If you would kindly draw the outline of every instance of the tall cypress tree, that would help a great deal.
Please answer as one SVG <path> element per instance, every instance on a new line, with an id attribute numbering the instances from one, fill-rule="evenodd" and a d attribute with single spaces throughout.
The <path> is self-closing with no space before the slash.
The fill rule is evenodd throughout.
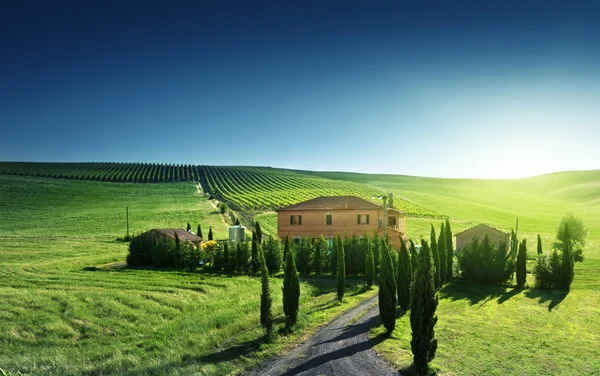
<path id="1" fill-rule="evenodd" d="M 311 266 L 312 251 L 313 249 L 311 239 L 307 237 L 301 238 L 301 243 L 297 251 L 296 259 L 298 271 L 302 274 L 310 274 Z"/>
<path id="2" fill-rule="evenodd" d="M 339 302 L 341 302 L 343 298 L 345 292 L 346 282 L 346 273 L 345 254 L 344 250 L 343 241 L 338 233 L 336 240 L 337 266 L 336 270 L 337 278 L 337 297 Z"/>
<path id="3" fill-rule="evenodd" d="M 287 254 L 289 253 L 290 249 L 290 241 L 288 236 L 286 235 L 284 239 L 284 251 L 283 258 L 286 262 L 287 260 Z"/>
<path id="4" fill-rule="evenodd" d="M 374 258 L 373 253 L 372 246 L 371 242 L 368 242 L 367 247 L 365 259 L 365 280 L 367 288 L 371 288 L 374 284 L 375 272 Z"/>
<path id="5" fill-rule="evenodd" d="M 437 245 L 438 247 L 438 252 L 440 259 L 440 286 L 447 282 L 447 278 L 446 280 L 447 268 L 447 256 L 445 234 L 445 229 L 444 222 L 442 222 L 438 241 Z"/>
<path id="6" fill-rule="evenodd" d="M 431 245 L 431 253 L 433 257 L 434 265 L 434 282 L 437 290 L 441 286 L 440 275 L 440 260 L 438 252 L 437 242 L 435 230 L 432 224 L 431 227 L 431 233 L 430 237 Z"/>
<path id="7" fill-rule="evenodd" d="M 416 270 L 418 265 L 418 256 L 416 252 L 416 247 L 413 240 L 409 238 L 409 246 L 410 254 L 411 268 L 413 272 L 413 275 Z"/>
<path id="8" fill-rule="evenodd" d="M 381 242 L 379 237 L 377 233 L 376 233 L 373 238 L 372 242 L 374 259 L 375 269 L 375 276 L 376 278 L 379 274 L 380 266 L 380 254 Z"/>
<path id="9" fill-rule="evenodd" d="M 271 290 L 269 282 L 269 273 L 264 255 L 264 254 L 260 249 L 258 255 L 261 273 L 261 296 L 260 317 L 260 321 L 261 325 L 265 328 L 268 336 L 271 335 L 273 326 L 272 303 Z"/>
<path id="10" fill-rule="evenodd" d="M 412 334 L 411 347 L 415 367 L 417 375 L 427 375 L 429 370 L 429 363 L 434 359 L 437 348 L 437 340 L 435 336 L 434 328 L 437 322 L 437 317 L 435 314 L 438 303 L 434 280 L 434 267 L 430 248 L 426 241 L 422 239 L 421 243 L 422 247 L 419 256 L 419 266 L 415 272 L 411 289 L 411 311 L 410 318 Z"/>
<path id="11" fill-rule="evenodd" d="M 255 274 L 260 270 L 260 261 L 259 257 L 265 257 L 263 256 L 259 256 L 259 247 L 257 239 L 256 232 L 254 231 L 252 232 L 251 257 L 251 265 L 252 273 Z"/>
<path id="12" fill-rule="evenodd" d="M 186 231 L 190 232 L 189 231 L 191 230 L 191 226 L 189 222 L 187 222 Z"/>
<path id="13" fill-rule="evenodd" d="M 209 228 L 208 240 L 213 240 L 213 236 L 212 227 Z"/>
<path id="14" fill-rule="evenodd" d="M 516 270 L 516 274 L 517 286 L 520 288 L 524 288 L 526 281 L 526 273 L 527 275 L 526 266 L 527 252 L 526 241 L 524 238 L 519 247 L 517 258 Z"/>
<path id="15" fill-rule="evenodd" d="M 409 308 L 410 304 L 410 287 L 412 279 L 412 270 L 411 266 L 409 253 L 403 238 L 400 236 L 401 245 L 399 253 L 398 262 L 398 302 L 402 310 L 405 311 Z"/>
<path id="16" fill-rule="evenodd" d="M 288 251 L 286 257 L 286 261 L 282 291 L 283 293 L 283 308 L 286 318 L 286 326 L 288 329 L 296 323 L 298 314 L 300 290 L 298 273 L 296 267 L 295 260 L 293 252 Z"/>
<path id="17" fill-rule="evenodd" d="M 445 232 L 446 248 L 447 256 L 446 260 L 447 264 L 446 275 L 446 280 L 449 281 L 453 278 L 453 260 L 454 256 L 453 245 L 453 236 L 449 219 L 446 219 L 445 224 Z"/>
<path id="18" fill-rule="evenodd" d="M 232 271 L 231 267 L 229 251 L 228 246 L 228 242 L 226 242 L 224 243 L 223 260 L 224 269 L 226 272 L 230 272 Z"/>
<path id="19" fill-rule="evenodd" d="M 197 231 L 197 237 L 198 235 L 201 239 L 202 237 L 202 233 L 200 224 L 198 224 Z"/>
<path id="20" fill-rule="evenodd" d="M 382 322 L 388 333 L 390 333 L 395 329 L 396 315 L 396 299 L 397 289 L 396 280 L 394 274 L 394 269 L 390 253 L 387 242 L 382 243 L 381 260 L 380 278 L 379 289 L 379 309 Z"/>
<path id="21" fill-rule="evenodd" d="M 259 245 L 263 244 L 262 243 L 262 230 L 260 225 L 259 222 L 255 222 L 255 226 L 256 238 Z"/>
<path id="22" fill-rule="evenodd" d="M 562 280 L 561 287 L 566 290 L 569 290 L 572 282 L 574 278 L 574 256 L 572 250 L 572 242 L 569 229 L 566 223 L 564 229 L 563 244 L 562 273 Z"/>
<path id="23" fill-rule="evenodd" d="M 320 275 L 323 271 L 324 257 L 323 257 L 326 252 L 327 247 L 327 243 L 324 237 L 322 235 L 315 241 L 315 248 L 313 264 L 313 270 L 316 275 Z"/>
<path id="24" fill-rule="evenodd" d="M 537 238 L 537 253 L 538 255 L 542 255 L 543 253 L 542 245 L 542 241 L 540 236 L 538 233 Z"/>

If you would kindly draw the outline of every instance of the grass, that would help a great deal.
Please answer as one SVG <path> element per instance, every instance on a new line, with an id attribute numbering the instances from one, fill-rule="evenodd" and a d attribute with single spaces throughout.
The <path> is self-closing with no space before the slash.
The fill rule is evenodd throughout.
<path id="1" fill-rule="evenodd" d="M 183 227 L 189 220 L 193 227 L 199 220 L 205 232 L 211 225 L 217 236 L 226 234 L 226 226 L 204 198 L 196 194 L 193 183 L 154 184 L 150 185 L 104 183 L 7 176 L 0 176 L 0 260 L 0 368 L 10 373 L 61 375 L 105 375 L 109 374 L 142 375 L 172 375 L 236 373 L 281 350 L 301 336 L 367 296 L 360 287 L 360 281 L 351 281 L 347 300 L 342 305 L 335 303 L 335 278 L 302 278 L 301 283 L 301 310 L 296 335 L 278 338 L 271 344 L 264 343 L 263 332 L 258 324 L 260 283 L 259 277 L 236 276 L 184 271 L 125 268 L 122 263 L 127 252 L 127 244 L 114 241 L 125 232 L 124 207 L 129 204 L 132 233 L 154 227 Z M 274 309 L 278 325 L 282 323 L 281 278 L 272 278 Z"/>
<path id="2" fill-rule="evenodd" d="M 590 260 L 576 264 L 576 278 L 569 293 L 555 291 L 523 290 L 493 286 L 472 285 L 459 282 L 447 285 L 439 292 L 438 321 L 435 330 L 438 341 L 438 350 L 432 365 L 440 375 L 500 375 L 513 374 L 528 375 L 541 374 L 564 375 L 597 375 L 600 371 L 600 282 L 597 276 L 600 269 L 600 260 Z M 400 318 L 391 337 L 375 346 L 375 350 L 400 369 L 407 369 L 412 363 L 410 318 L 408 313 Z M 385 331 L 381 325 L 371 330 L 372 339 Z"/>
<path id="3" fill-rule="evenodd" d="M 269 212 L 268 213 L 264 213 L 254 216 L 254 220 L 260 223 L 261 229 L 263 234 L 277 236 L 277 226 L 278 228 L 277 219 L 277 214 Z"/>

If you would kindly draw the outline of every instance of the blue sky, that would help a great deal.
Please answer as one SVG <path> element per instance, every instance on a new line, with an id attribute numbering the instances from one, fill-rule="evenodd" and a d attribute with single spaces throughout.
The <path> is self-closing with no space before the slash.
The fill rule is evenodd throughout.
<path id="1" fill-rule="evenodd" d="M 580 2 L 484 2 L 478 1 L 428 2 L 421 6 L 398 2 L 248 1 L 180 2 L 128 1 L 110 2 L 22 1 L 3 6 L 0 20 L 0 160 L 39 161 L 104 161 L 234 165 L 255 165 L 318 170 L 335 170 L 448 177 L 518 177 L 563 170 L 600 168 L 600 38 L 599 7 Z"/>

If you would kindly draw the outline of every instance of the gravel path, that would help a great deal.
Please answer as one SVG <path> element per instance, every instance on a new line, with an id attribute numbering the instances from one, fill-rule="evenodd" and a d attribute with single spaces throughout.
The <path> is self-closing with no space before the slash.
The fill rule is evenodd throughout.
<path id="1" fill-rule="evenodd" d="M 298 346 L 283 357 L 267 360 L 249 373 L 251 375 L 271 376 L 310 375 L 352 376 L 375 375 L 398 375 L 398 371 L 378 356 L 372 348 L 373 343 L 369 338 L 368 333 L 375 320 L 379 320 L 377 307 L 369 308 L 377 299 L 377 295 L 344 313 L 322 328 L 305 342 Z M 349 325 L 353 318 L 365 310 L 368 310 L 359 320 Z"/>

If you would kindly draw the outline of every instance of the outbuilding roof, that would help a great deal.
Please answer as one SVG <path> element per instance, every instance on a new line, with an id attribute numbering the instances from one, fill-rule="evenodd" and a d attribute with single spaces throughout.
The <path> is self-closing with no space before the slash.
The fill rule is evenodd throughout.
<path id="1" fill-rule="evenodd" d="M 181 228 L 165 228 L 161 229 L 153 229 L 149 231 L 154 233 L 158 235 L 162 235 L 170 237 L 174 239 L 176 232 L 180 240 L 185 241 L 189 241 L 195 243 L 201 242 L 202 238 L 196 235 L 192 234 Z"/>
<path id="2" fill-rule="evenodd" d="M 278 211 L 299 210 L 356 210 L 383 209 L 382 205 L 377 204 L 355 196 L 324 196 L 301 202 L 285 207 L 279 209 Z"/>
<path id="3" fill-rule="evenodd" d="M 480 224 L 462 231 L 458 233 L 454 234 L 455 237 L 472 230 L 481 227 L 485 227 L 487 228 L 503 234 L 505 235 L 509 235 L 509 233 L 498 229 L 491 226 L 487 224 Z"/>

